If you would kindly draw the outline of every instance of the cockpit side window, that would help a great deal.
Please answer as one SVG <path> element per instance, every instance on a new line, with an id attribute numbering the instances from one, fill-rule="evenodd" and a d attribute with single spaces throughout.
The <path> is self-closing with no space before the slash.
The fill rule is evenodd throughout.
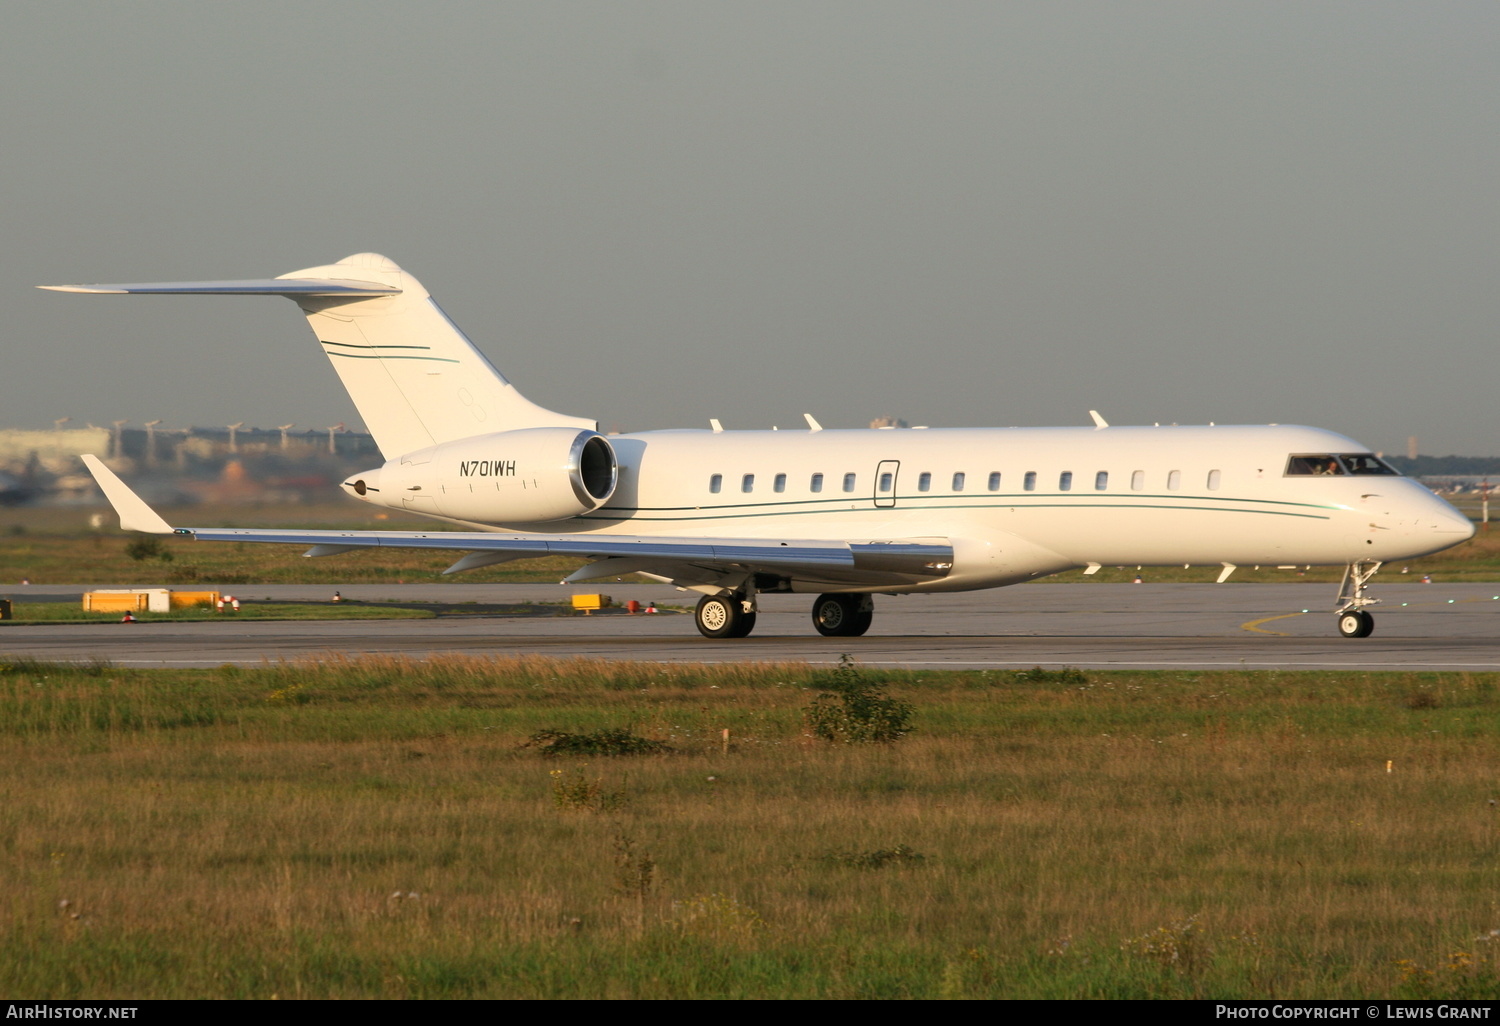
<path id="1" fill-rule="evenodd" d="M 1331 454 L 1318 454 L 1316 455 L 1294 455 L 1290 457 L 1285 476 L 1342 476 L 1345 471 L 1337 458 Z"/>
<path id="2" fill-rule="evenodd" d="M 1399 472 L 1370 452 L 1349 454 L 1297 454 L 1289 457 L 1286 476 L 1315 476 L 1378 475 L 1399 476 Z"/>

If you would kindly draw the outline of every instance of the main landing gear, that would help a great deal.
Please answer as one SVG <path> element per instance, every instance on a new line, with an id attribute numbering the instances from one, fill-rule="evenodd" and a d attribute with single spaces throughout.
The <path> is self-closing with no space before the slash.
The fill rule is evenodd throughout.
<path id="1" fill-rule="evenodd" d="M 742 638 L 748 636 L 754 628 L 757 617 L 757 609 L 753 591 L 737 591 L 704 596 L 699 600 L 695 612 L 695 623 L 701 634 L 712 639 Z M 831 637 L 856 637 L 865 634 L 873 620 L 873 600 L 870 594 L 823 594 L 813 604 L 812 619 L 815 627 L 820 634 Z"/>
<path id="2" fill-rule="evenodd" d="M 873 617 L 873 600 L 870 594 L 823 594 L 818 597 L 812 609 L 812 619 L 815 627 L 821 635 L 833 637 L 855 637 L 864 635 L 871 625 Z"/>
<path id="3" fill-rule="evenodd" d="M 700 633 L 709 638 L 742 638 L 748 636 L 754 628 L 757 617 L 756 605 L 753 598 L 747 598 L 737 594 L 706 595 L 700 599 L 695 612 L 695 622 Z"/>
<path id="4" fill-rule="evenodd" d="M 1345 568 L 1335 611 L 1338 632 L 1346 638 L 1367 638 L 1374 630 L 1374 617 L 1364 607 L 1376 604 L 1380 601 L 1365 594 L 1370 581 L 1382 565 L 1381 561 L 1357 561 Z"/>

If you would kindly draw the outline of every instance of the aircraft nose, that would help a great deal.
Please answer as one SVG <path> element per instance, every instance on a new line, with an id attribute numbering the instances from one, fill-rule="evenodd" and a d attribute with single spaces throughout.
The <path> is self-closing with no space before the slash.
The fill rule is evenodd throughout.
<path id="1" fill-rule="evenodd" d="M 1460 512 L 1445 503 L 1446 509 L 1441 510 L 1433 517 L 1434 523 L 1434 530 L 1438 533 L 1455 535 L 1455 540 L 1466 540 L 1474 536 L 1477 530 L 1476 525 L 1467 517 Z"/>
<path id="2" fill-rule="evenodd" d="M 1438 496 L 1428 493 L 1414 518 L 1419 528 L 1436 535 L 1442 536 L 1447 544 L 1457 544 L 1474 536 L 1477 529 L 1475 524 L 1460 511 Z"/>

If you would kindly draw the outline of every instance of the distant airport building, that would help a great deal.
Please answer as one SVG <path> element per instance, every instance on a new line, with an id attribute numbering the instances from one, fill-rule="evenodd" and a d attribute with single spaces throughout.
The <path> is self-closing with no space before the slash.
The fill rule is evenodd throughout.
<path id="1" fill-rule="evenodd" d="M 0 464 L 24 463 L 34 458 L 45 462 L 57 460 L 70 461 L 81 452 L 105 454 L 110 451 L 110 428 L 89 427 L 63 430 L 0 430 Z"/>
<path id="2" fill-rule="evenodd" d="M 383 458 L 371 435 L 335 427 L 293 432 L 291 425 L 265 429 L 240 426 L 169 428 L 154 422 L 134 427 L 120 420 L 111 426 L 46 430 L 0 430 L 0 503 L 91 504 L 102 501 L 91 476 L 84 471 L 77 457 L 85 453 L 97 454 L 119 473 L 132 478 L 149 498 L 171 504 L 198 502 L 300 502 L 338 497 L 337 484 L 349 474 L 382 464 Z"/>

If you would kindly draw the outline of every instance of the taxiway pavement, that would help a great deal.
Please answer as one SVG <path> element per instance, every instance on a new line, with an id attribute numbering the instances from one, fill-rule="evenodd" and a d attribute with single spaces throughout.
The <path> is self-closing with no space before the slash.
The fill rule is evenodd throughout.
<path id="1" fill-rule="evenodd" d="M 811 595 L 763 595 L 757 627 L 751 638 L 729 641 L 705 640 L 685 613 L 572 615 L 564 607 L 573 593 L 604 591 L 614 598 L 689 610 L 697 598 L 668 587 L 610 582 L 602 586 L 431 584 L 340 586 L 342 599 L 361 602 L 442 603 L 446 615 L 424 620 L 257 621 L 236 618 L 194 623 L 60 623 L 35 626 L 0 624 L 0 654 L 55 660 L 104 660 L 127 667 L 196 667 L 382 653 L 419 658 L 445 654 L 484 656 L 523 655 L 682 662 L 783 661 L 834 663 L 846 652 L 868 665 L 958 669 L 1074 666 L 1088 668 L 1431 670 L 1500 671 L 1500 585 L 1397 582 L 1377 586 L 1376 631 L 1369 639 L 1345 639 L 1335 633 L 1330 584 L 1112 584 L 1044 582 L 982 592 L 917 596 L 877 596 L 874 626 L 863 638 L 822 638 L 811 629 Z M 243 601 L 329 601 L 333 587 L 257 585 L 231 588 Z M 556 617 L 465 614 L 465 605 L 553 601 L 562 604 Z M 0 594 L 24 602 L 76 600 L 85 586 L 10 586 Z"/>

